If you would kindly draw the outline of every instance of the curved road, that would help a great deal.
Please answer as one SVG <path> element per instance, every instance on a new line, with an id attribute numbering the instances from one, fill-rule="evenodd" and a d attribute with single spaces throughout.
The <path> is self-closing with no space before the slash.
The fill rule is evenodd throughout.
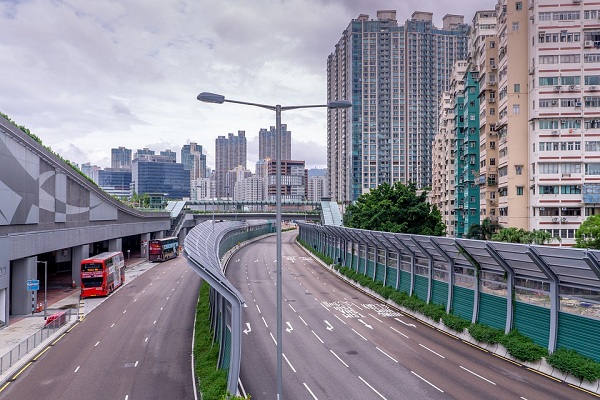
<path id="1" fill-rule="evenodd" d="M 141 266 L 146 271 L 124 285 L 53 345 L 0 394 L 0 398 L 25 400 L 50 399 L 104 400 L 109 399 L 194 399 L 194 394 L 191 361 L 191 348 L 194 319 L 200 281 L 200 277 L 188 268 L 186 260 L 181 257 L 159 264 Z M 92 299 L 85 302 L 95 303 L 100 299 Z"/>
<path id="2" fill-rule="evenodd" d="M 507 399 L 564 399 L 591 398 L 587 394 L 566 384 L 529 371 L 524 367 L 486 352 L 391 309 L 343 282 L 315 262 L 294 243 L 295 232 L 283 234 L 283 399 Z M 275 237 L 271 236 L 241 249 L 233 256 L 227 270 L 227 276 L 242 293 L 247 303 L 243 317 L 244 330 L 242 352 L 241 379 L 247 392 L 256 400 L 277 398 L 276 371 L 276 288 Z"/>

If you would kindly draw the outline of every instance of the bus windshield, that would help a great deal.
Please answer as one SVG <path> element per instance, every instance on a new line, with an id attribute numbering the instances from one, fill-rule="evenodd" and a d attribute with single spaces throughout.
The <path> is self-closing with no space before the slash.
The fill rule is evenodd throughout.
<path id="1" fill-rule="evenodd" d="M 103 264 L 101 263 L 83 263 L 81 266 L 81 271 L 84 272 L 91 272 L 102 271 L 103 269 Z"/>

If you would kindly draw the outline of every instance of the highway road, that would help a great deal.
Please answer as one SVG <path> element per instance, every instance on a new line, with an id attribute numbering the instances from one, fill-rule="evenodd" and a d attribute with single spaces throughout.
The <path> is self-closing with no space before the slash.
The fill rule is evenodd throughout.
<path id="1" fill-rule="evenodd" d="M 283 234 L 283 399 L 518 399 L 522 400 L 591 398 L 587 394 L 566 384 L 531 371 L 523 366 L 472 346 L 388 307 L 348 285 L 319 265 L 294 243 L 295 231 Z M 243 315 L 244 332 L 242 350 L 241 381 L 253 400 L 277 398 L 276 371 L 276 288 L 275 237 L 271 236 L 244 247 L 233 256 L 226 274 L 247 300 Z"/>
<path id="2" fill-rule="evenodd" d="M 112 400 L 117 399 L 131 400 L 162 399 L 194 399 L 194 392 L 191 361 L 193 325 L 200 281 L 199 276 L 192 271 L 183 256 L 160 264 L 143 264 L 141 270 L 147 269 L 103 301 L 101 306 L 96 305 L 101 299 L 86 300 L 90 309 L 96 306 L 84 319 L 61 338 L 18 376 L 0 395 L 1 399 L 37 400 L 42 399 Z"/>

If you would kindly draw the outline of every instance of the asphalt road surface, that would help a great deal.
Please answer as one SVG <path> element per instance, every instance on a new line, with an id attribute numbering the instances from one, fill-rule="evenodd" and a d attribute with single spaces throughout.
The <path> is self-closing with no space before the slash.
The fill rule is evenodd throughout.
<path id="1" fill-rule="evenodd" d="M 294 243 L 295 231 L 283 234 L 283 399 L 514 399 L 519 400 L 592 398 L 587 394 L 558 381 L 528 370 L 523 366 L 481 350 L 388 307 L 346 284 L 314 261 Z M 253 400 L 277 399 L 276 296 L 276 256 L 275 237 L 271 236 L 244 247 L 232 257 L 226 275 L 242 293 L 246 302 L 243 314 L 244 331 L 242 349 L 241 381 Z"/>
<path id="2" fill-rule="evenodd" d="M 156 264 L 111 295 L 99 307 L 97 298 L 90 302 L 96 308 L 30 365 L 0 395 L 2 399 L 36 400 L 43 399 L 111 400 L 118 399 L 130 400 L 163 399 L 194 399 L 194 393 L 191 360 L 193 325 L 200 281 L 200 277 L 188 268 L 186 260 L 181 257 L 160 264 Z"/>

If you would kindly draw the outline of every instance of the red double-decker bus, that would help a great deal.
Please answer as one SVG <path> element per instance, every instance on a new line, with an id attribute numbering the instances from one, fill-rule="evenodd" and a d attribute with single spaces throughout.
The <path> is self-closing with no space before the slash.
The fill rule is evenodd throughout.
<path id="1" fill-rule="evenodd" d="M 125 266 L 123 252 L 105 252 L 81 261 L 81 298 L 100 296 L 105 296 L 109 294 L 125 282 Z"/>
<path id="2" fill-rule="evenodd" d="M 177 237 L 170 237 L 168 238 L 154 239 L 149 242 L 149 261 L 165 261 L 178 256 L 178 246 L 179 246 Z"/>

